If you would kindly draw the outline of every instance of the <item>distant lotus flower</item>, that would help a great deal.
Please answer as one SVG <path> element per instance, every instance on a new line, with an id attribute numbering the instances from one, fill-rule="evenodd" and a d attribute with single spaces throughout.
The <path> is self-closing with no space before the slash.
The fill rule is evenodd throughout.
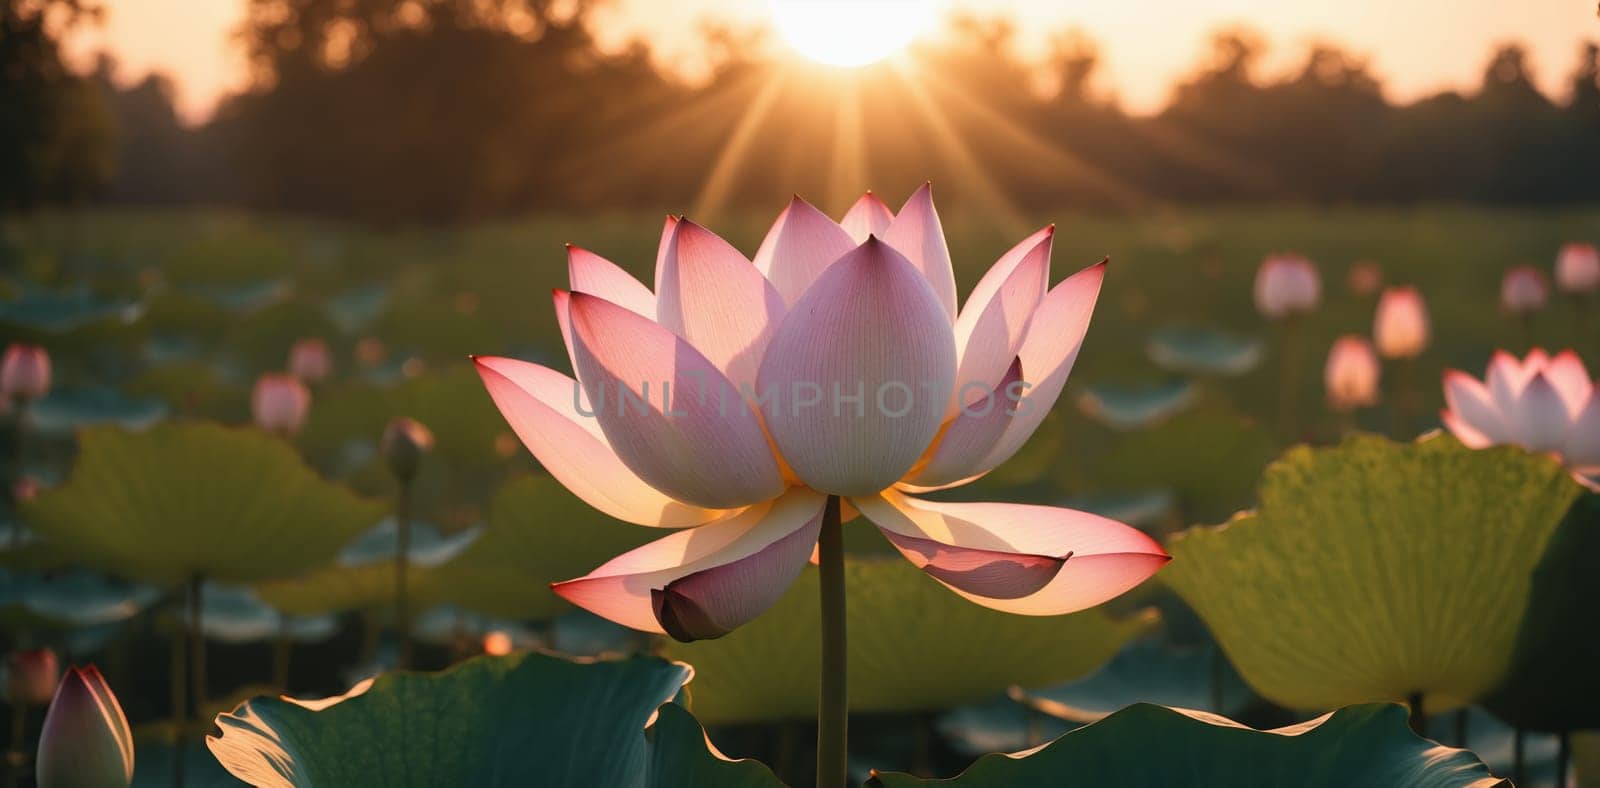
<path id="1" fill-rule="evenodd" d="M 1321 284 L 1317 269 L 1311 261 L 1299 255 L 1271 255 L 1264 260 L 1257 272 L 1254 288 L 1255 301 L 1258 311 L 1269 319 L 1274 320 L 1314 310 L 1320 302 Z"/>
<path id="2" fill-rule="evenodd" d="M 1474 448 L 1513 443 L 1533 451 L 1555 453 L 1582 478 L 1600 476 L 1600 398 L 1583 362 L 1575 352 L 1566 349 L 1552 357 L 1536 348 L 1523 360 L 1498 350 L 1490 361 L 1484 382 L 1457 370 L 1446 370 L 1443 381 L 1447 407 L 1442 414 L 1443 423 L 1463 444 Z"/>
<path id="3" fill-rule="evenodd" d="M 51 362 L 48 352 L 40 346 L 21 342 L 13 342 L 7 346 L 0 368 L 0 396 L 8 402 L 18 400 L 35 400 L 47 395 L 51 384 Z"/>
<path id="4" fill-rule="evenodd" d="M 402 482 L 408 482 L 415 476 L 423 456 L 433 448 L 434 436 L 428 428 L 414 419 L 400 417 L 394 419 L 386 426 L 380 444 L 380 452 L 393 475 Z"/>
<path id="5" fill-rule="evenodd" d="M 1414 287 L 1391 287 L 1384 291 L 1377 306 L 1373 334 L 1377 350 L 1383 357 L 1392 359 L 1413 358 L 1421 354 L 1427 347 L 1430 339 L 1430 322 L 1424 299 Z"/>
<path id="6" fill-rule="evenodd" d="M 1375 404 L 1378 399 L 1378 386 L 1380 375 L 1380 364 L 1371 344 L 1363 337 L 1355 335 L 1346 335 L 1337 339 L 1331 348 L 1324 370 L 1324 377 L 1328 401 L 1333 410 L 1346 411 Z"/>
<path id="7" fill-rule="evenodd" d="M 254 387 L 252 398 L 253 417 L 257 425 L 270 432 L 292 435 L 300 430 L 308 414 L 310 403 L 310 393 L 299 379 L 289 374 L 268 373 L 261 376 Z"/>
<path id="8" fill-rule="evenodd" d="M 326 342 L 318 337 L 296 341 L 290 351 L 287 369 L 290 374 L 308 383 L 318 383 L 328 378 L 332 374 L 333 360 Z"/>
<path id="9" fill-rule="evenodd" d="M 1369 261 L 1362 261 L 1352 265 L 1347 275 L 1347 287 L 1354 294 L 1360 296 L 1369 296 L 1377 292 L 1383 286 L 1383 273 L 1381 268 L 1377 263 Z"/>
<path id="10" fill-rule="evenodd" d="M 1532 265 L 1521 265 L 1509 269 L 1505 272 L 1502 282 L 1501 297 L 1502 305 L 1510 314 L 1522 316 L 1530 314 L 1543 308 L 1548 301 L 1549 289 L 1543 273 Z"/>
<path id="11" fill-rule="evenodd" d="M 5 689 L 8 704 L 43 705 L 50 701 L 60 674 L 59 664 L 56 654 L 49 648 L 14 652 L 8 655 L 5 663 L 6 673 Z"/>
<path id="12" fill-rule="evenodd" d="M 657 259 L 654 293 L 614 264 L 576 246 L 568 249 L 572 292 L 555 291 L 556 314 L 580 383 L 547 367 L 504 358 L 476 358 L 485 385 L 516 434 L 553 476 L 590 505 L 620 520 L 680 530 L 553 588 L 572 603 L 627 626 L 689 640 L 717 637 L 754 618 L 778 599 L 812 556 L 831 495 L 846 500 L 845 517 L 864 514 L 908 560 L 964 598 L 997 609 L 1029 615 L 1063 614 L 1098 604 L 1137 586 L 1170 558 L 1138 530 L 1095 515 L 1054 507 L 996 503 L 950 503 L 918 499 L 915 494 L 958 486 L 984 475 L 1018 451 L 1056 401 L 1080 348 L 1104 275 L 1104 263 L 1088 267 L 1047 291 L 1053 228 L 1040 230 L 1004 254 L 980 281 L 959 313 L 950 258 L 929 190 L 923 186 L 896 214 L 869 192 L 838 224 L 798 197 L 781 213 L 752 261 L 715 234 L 688 220 L 667 218 Z"/>
<path id="13" fill-rule="evenodd" d="M 131 784 L 134 766 L 134 746 L 127 720 L 116 698 L 97 669 L 92 665 L 85 668 L 70 667 L 62 678 L 47 713 L 40 739 L 36 767 L 38 788 L 99 788 L 103 786 L 127 786 Z"/>
<path id="14" fill-rule="evenodd" d="M 1600 252 L 1594 245 L 1585 243 L 1570 243 L 1562 247 L 1558 255 L 1555 278 L 1558 286 L 1563 292 L 1578 295 L 1590 293 L 1600 288 Z"/>

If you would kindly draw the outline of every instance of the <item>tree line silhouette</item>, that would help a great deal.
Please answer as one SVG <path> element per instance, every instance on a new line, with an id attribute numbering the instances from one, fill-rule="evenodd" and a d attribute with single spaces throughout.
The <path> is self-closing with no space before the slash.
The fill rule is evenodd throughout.
<path id="1" fill-rule="evenodd" d="M 836 202 L 868 185 L 893 193 L 930 177 L 957 186 L 942 196 L 957 202 L 1004 197 L 1024 204 L 1125 208 L 1172 202 L 1293 200 L 1317 203 L 1447 201 L 1546 204 L 1600 200 L 1600 50 L 1592 42 L 1576 53 L 1568 93 L 1555 101 L 1534 87 L 1522 46 L 1503 44 L 1488 59 L 1480 87 L 1403 104 L 1389 102 L 1365 61 L 1331 43 L 1313 45 L 1300 66 L 1287 75 L 1262 75 L 1263 39 L 1245 28 L 1216 33 L 1208 56 L 1174 87 L 1169 105 L 1152 116 L 1133 116 L 1093 88 L 1098 48 L 1081 33 L 1063 32 L 1043 67 L 1017 57 L 1012 27 L 1005 21 L 961 19 L 945 43 L 918 45 L 906 60 L 846 73 L 774 60 L 742 30 L 711 31 L 706 39 L 719 64 L 703 84 L 687 84 L 655 68 L 644 45 L 605 54 L 588 31 L 594 6 L 542 0 L 252 0 L 240 40 L 249 54 L 254 87 L 225 101 L 202 128 L 185 128 L 173 110 L 171 83 L 159 75 L 127 88 L 112 84 L 109 61 L 84 78 L 65 72 L 46 24 L 17 8 L 83 7 L 82 0 L 3 0 L 0 99 L 30 111 L 0 118 L 0 212 L 50 202 L 101 201 L 126 204 L 221 204 L 383 223 L 465 221 L 537 211 L 782 202 L 793 191 Z"/>

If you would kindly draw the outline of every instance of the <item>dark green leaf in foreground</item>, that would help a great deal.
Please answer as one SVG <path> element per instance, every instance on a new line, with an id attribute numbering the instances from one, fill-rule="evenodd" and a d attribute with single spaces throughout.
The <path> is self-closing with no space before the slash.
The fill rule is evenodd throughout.
<path id="1" fill-rule="evenodd" d="M 80 453 L 69 481 L 38 496 L 22 508 L 24 519 L 55 549 L 84 565 L 157 586 L 172 586 L 198 575 L 224 582 L 240 583 L 300 573 L 331 560 L 349 540 L 383 516 L 384 504 L 362 499 L 314 474 L 287 443 L 255 430 L 227 428 L 205 423 L 162 424 L 140 434 L 107 427 L 85 429 L 80 435 Z"/>
<path id="2" fill-rule="evenodd" d="M 1268 468 L 1261 487 L 1262 508 L 1218 527 L 1193 528 L 1167 541 L 1174 559 L 1162 576 L 1202 617 L 1248 684 L 1264 697 L 1291 708 L 1318 709 L 1425 693 L 1428 707 L 1438 709 L 1477 699 L 1497 685 L 1508 668 L 1532 584 L 1533 571 L 1579 487 L 1554 460 L 1510 447 L 1470 450 L 1448 435 L 1435 435 L 1408 444 L 1360 434 L 1331 449 L 1294 448 Z"/>
<path id="3" fill-rule="evenodd" d="M 207 738 L 209 748 L 232 774 L 257 786 L 336 787 L 364 785 L 403 786 L 639 786 L 717 786 L 761 788 L 782 785 L 763 765 L 753 761 L 730 761 L 714 751 L 697 721 L 671 702 L 694 673 L 688 666 L 652 657 L 587 662 L 531 653 L 503 658 L 479 657 L 437 674 L 388 674 L 328 705 L 257 697 L 215 720 L 221 733 Z"/>
<path id="4" fill-rule="evenodd" d="M 1527 612 L 1518 635 L 1515 657 L 1507 680 L 1483 702 L 1493 713 L 1519 727 L 1554 732 L 1600 728 L 1600 626 L 1596 625 L 1595 603 L 1600 600 L 1600 494 L 1586 493 L 1570 509 L 1536 569 Z"/>
<path id="5" fill-rule="evenodd" d="M 1131 639 L 1150 630 L 1157 620 L 1152 612 L 1118 620 L 1099 608 L 1059 617 L 1016 616 L 976 605 L 953 594 L 901 558 L 846 558 L 850 709 L 854 712 L 938 709 L 988 698 L 1015 684 L 1043 686 L 1085 676 L 1110 659 Z M 698 675 L 691 694 L 696 717 L 714 723 L 815 717 L 820 659 L 817 572 L 809 566 L 780 601 L 756 620 L 719 639 L 666 645 L 666 655 L 695 664 Z M 870 527 L 860 522 L 846 527 Z"/>
<path id="6" fill-rule="evenodd" d="M 1139 703 L 1022 755 L 984 755 L 958 777 L 948 780 L 926 780 L 899 773 L 877 774 L 867 785 L 882 788 L 905 788 L 928 785 L 1087 788 L 1209 788 L 1220 785 L 1229 788 L 1346 788 L 1350 786 L 1393 788 L 1499 788 L 1510 783 L 1495 778 L 1469 751 L 1447 748 L 1412 734 L 1407 725 L 1407 709 L 1394 704 L 1372 704 L 1348 707 L 1302 724 L 1261 732 L 1213 714 Z"/>

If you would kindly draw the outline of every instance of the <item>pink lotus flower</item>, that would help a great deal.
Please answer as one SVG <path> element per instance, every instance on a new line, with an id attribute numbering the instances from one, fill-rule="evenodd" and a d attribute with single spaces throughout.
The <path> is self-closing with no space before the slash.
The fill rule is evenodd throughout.
<path id="1" fill-rule="evenodd" d="M 1579 295 L 1590 293 L 1600 288 L 1600 252 L 1594 245 L 1585 243 L 1569 243 L 1562 247 L 1558 254 L 1555 278 L 1557 284 L 1562 291 L 1570 294 Z"/>
<path id="2" fill-rule="evenodd" d="M 1376 311 L 1373 334 L 1377 350 L 1383 357 L 1392 359 L 1413 358 L 1421 354 L 1427 347 L 1430 339 L 1430 322 L 1425 302 L 1419 292 L 1413 287 L 1388 287 L 1381 296 Z"/>
<path id="3" fill-rule="evenodd" d="M 1137 586 L 1170 558 L 1140 531 L 1095 515 L 1047 506 L 926 501 L 914 495 L 961 485 L 986 474 L 1017 451 L 1056 401 L 1079 350 L 1105 273 L 1102 262 L 1047 290 L 1052 227 L 1036 232 L 999 258 L 958 311 L 950 256 L 926 185 L 896 214 L 869 192 L 837 223 L 797 197 L 781 214 L 752 260 L 693 221 L 667 218 L 657 259 L 654 292 L 591 251 L 568 248 L 572 292 L 555 291 L 556 312 L 579 382 L 547 367 L 504 358 L 476 358 L 485 386 L 520 439 L 556 479 L 595 508 L 629 523 L 683 529 L 608 562 L 584 577 L 553 586 L 568 601 L 624 625 L 685 640 L 717 637 L 754 618 L 778 599 L 811 557 L 830 495 L 844 499 L 846 516 L 865 515 L 906 558 L 958 594 L 992 608 L 1030 615 L 1062 614 L 1098 604 Z"/>
<path id="4" fill-rule="evenodd" d="M 60 674 L 59 662 L 56 655 L 51 649 L 34 649 L 14 652 L 8 655 L 5 663 L 6 673 L 5 687 L 7 701 L 12 704 L 42 705 L 50 701 Z"/>
<path id="5" fill-rule="evenodd" d="M 292 435 L 300 430 L 308 414 L 310 403 L 310 393 L 299 379 L 289 374 L 269 373 L 258 378 L 252 394 L 252 411 L 254 420 L 259 427 L 270 432 Z"/>
<path id="6" fill-rule="evenodd" d="M 291 347 L 287 367 L 289 374 L 308 383 L 318 383 L 328 378 L 332 373 L 333 363 L 331 353 L 326 343 L 321 338 L 310 338 L 297 341 Z"/>
<path id="7" fill-rule="evenodd" d="M 1508 269 L 1505 273 L 1502 281 L 1501 302 L 1506 311 L 1514 315 L 1527 315 L 1542 309 L 1548 301 L 1549 289 L 1543 273 L 1532 265 L 1521 265 Z"/>
<path id="8" fill-rule="evenodd" d="M 82 786 L 126 786 L 131 784 L 134 766 L 133 741 L 127 720 L 117 700 L 97 668 L 91 665 L 85 668 L 72 667 L 63 675 L 47 713 L 40 739 L 36 765 L 37 783 L 40 788 L 76 788 Z"/>
<path id="9" fill-rule="evenodd" d="M 0 397 L 7 402 L 19 400 L 35 400 L 47 395 L 51 384 L 51 362 L 48 352 L 40 346 L 21 342 L 13 342 L 7 346 L 0 368 Z"/>
<path id="10" fill-rule="evenodd" d="M 1375 404 L 1378 399 L 1378 384 L 1380 376 L 1380 364 L 1371 344 L 1363 337 L 1356 335 L 1345 335 L 1337 339 L 1331 349 L 1325 365 L 1324 376 L 1327 397 L 1330 407 L 1340 412 Z"/>
<path id="11" fill-rule="evenodd" d="M 1443 379 L 1447 408 L 1440 414 L 1444 424 L 1463 444 L 1474 448 L 1513 443 L 1533 451 L 1555 453 L 1581 478 L 1600 475 L 1600 399 L 1581 359 L 1569 349 L 1552 357 L 1536 348 L 1523 360 L 1498 350 L 1490 361 L 1484 382 L 1458 370 L 1447 370 Z"/>
<path id="12" fill-rule="evenodd" d="M 1298 255 L 1271 255 L 1264 260 L 1257 272 L 1254 288 L 1255 301 L 1258 311 L 1269 319 L 1274 320 L 1314 310 L 1320 302 L 1321 284 L 1317 268 L 1310 260 Z"/>

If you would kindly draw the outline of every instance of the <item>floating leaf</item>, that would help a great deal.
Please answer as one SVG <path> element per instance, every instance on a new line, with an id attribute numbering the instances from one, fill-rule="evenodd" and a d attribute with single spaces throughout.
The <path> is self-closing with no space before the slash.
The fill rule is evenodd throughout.
<path id="1" fill-rule="evenodd" d="M 330 561 L 341 547 L 383 515 L 383 503 L 361 499 L 311 472 L 287 443 L 255 430 L 227 428 L 205 423 L 166 424 L 138 434 L 101 426 L 80 432 L 80 453 L 68 483 L 42 493 L 22 508 L 24 519 L 53 546 L 84 565 L 162 587 L 171 587 L 197 576 L 234 583 L 289 576 Z"/>
<path id="2" fill-rule="evenodd" d="M 66 435 L 81 427 L 96 425 L 115 425 L 136 430 L 146 428 L 168 416 L 168 409 L 165 403 L 157 399 L 131 399 L 116 389 L 107 387 L 75 388 L 56 387 L 45 397 L 32 405 L 28 411 L 28 421 L 33 428 L 47 434 Z"/>
<path id="3" fill-rule="evenodd" d="M 1156 786 L 1227 786 L 1231 788 L 1343 788 L 1347 786 L 1382 786 L 1386 788 L 1509 788 L 1509 782 L 1498 779 L 1469 751 L 1444 747 L 1410 732 L 1405 708 L 1387 703 L 1352 706 L 1297 725 L 1266 731 L 1254 730 L 1217 715 L 1139 703 L 1031 751 L 1014 755 L 994 754 L 983 756 L 956 778 L 934 782 L 899 773 L 876 774 L 866 785 L 878 788 L 906 788 L 929 785 L 970 786 L 1052 785 L 1109 788 Z"/>
<path id="4" fill-rule="evenodd" d="M 38 575 L 26 573 L 0 573 L 0 583 L 5 589 L 2 599 L 5 606 L 17 606 L 46 624 L 69 628 L 91 627 L 127 621 L 158 600 L 161 592 L 149 586 L 120 582 L 93 572 L 76 570 L 67 572 Z"/>
<path id="5" fill-rule="evenodd" d="M 1259 365 L 1262 357 L 1262 343 L 1259 338 L 1240 335 L 1218 329 L 1189 325 L 1170 325 L 1158 329 L 1152 333 L 1146 345 L 1146 353 L 1152 361 L 1166 370 L 1176 372 L 1236 376 L 1251 371 Z"/>
<path id="6" fill-rule="evenodd" d="M 259 310 L 287 298 L 294 288 L 288 279 L 266 279 L 232 285 L 194 285 L 187 289 L 191 294 L 219 308 L 234 314 Z"/>
<path id="7" fill-rule="evenodd" d="M 201 627 L 208 638 L 229 643 L 247 643 L 268 641 L 283 637 L 299 642 L 318 642 L 326 640 L 338 631 L 339 621 L 333 616 L 288 616 L 267 605 L 249 588 L 206 583 L 203 592 Z"/>
<path id="8" fill-rule="evenodd" d="M 1062 718 L 1083 721 L 1101 718 L 1127 706 L 1140 702 L 1234 714 L 1246 708 L 1253 696 L 1233 668 L 1226 663 L 1215 646 L 1181 648 L 1148 638 L 1136 641 L 1094 674 L 1075 682 L 1037 690 L 1024 690 L 1014 693 L 1017 698 L 1043 712 L 1068 711 Z"/>
<path id="9" fill-rule="evenodd" d="M 445 535 L 437 526 L 427 523 L 413 522 L 410 528 L 410 542 L 406 554 L 411 564 L 423 568 L 438 566 L 454 558 L 474 542 L 482 532 L 482 526 L 474 526 Z M 338 564 L 344 567 L 355 567 L 393 561 L 399 556 L 399 532 L 397 520 L 390 516 L 363 534 L 339 553 Z"/>
<path id="10" fill-rule="evenodd" d="M 1264 697 L 1290 708 L 1321 708 L 1425 693 L 1427 707 L 1436 710 L 1476 699 L 1497 685 L 1508 667 L 1530 591 L 1533 569 L 1579 488 L 1554 460 L 1507 446 L 1474 452 L 1447 435 L 1432 435 L 1409 445 L 1359 434 L 1330 449 L 1296 447 L 1268 468 L 1261 487 L 1262 508 L 1217 527 L 1193 528 L 1170 539 L 1167 550 L 1175 557 L 1162 576 L 1201 616 L 1247 682 Z"/>
<path id="11" fill-rule="evenodd" d="M 1117 621 L 1098 609 L 1053 618 L 1008 615 L 961 599 L 900 558 L 846 558 L 851 710 L 864 712 L 938 709 L 988 698 L 1013 684 L 1047 685 L 1086 675 L 1112 657 L 1128 640 L 1150 630 L 1157 620 L 1153 611 Z M 771 610 L 720 639 L 666 644 L 665 654 L 695 664 L 698 677 L 692 695 L 694 711 L 700 719 L 717 723 L 814 717 L 816 710 L 820 649 L 817 572 L 810 566 Z"/>
<path id="12" fill-rule="evenodd" d="M 1130 386 L 1104 384 L 1087 386 L 1079 397 L 1078 404 L 1083 413 L 1115 429 L 1130 430 L 1151 425 L 1171 417 L 1191 404 L 1194 399 L 1194 386 L 1186 380 L 1176 379 L 1161 384 Z"/>
<path id="13" fill-rule="evenodd" d="M 714 786 L 733 788 L 782 785 L 763 765 L 753 761 L 731 761 L 712 750 L 699 723 L 673 701 L 693 673 L 688 666 L 648 656 L 616 661 L 578 662 L 536 653 L 499 658 L 477 658 L 437 674 L 387 674 L 343 697 L 313 702 L 258 697 L 215 719 L 221 733 L 207 738 L 209 748 L 233 775 L 259 786 L 367 785 L 404 786 L 470 785 L 485 788 L 500 786 Z"/>
<path id="14" fill-rule="evenodd" d="M 89 324 L 104 321 L 114 321 L 126 324 L 136 321 L 143 312 L 143 305 L 133 301 L 101 298 L 84 286 L 60 291 L 55 291 L 38 288 L 25 288 L 20 297 L 12 300 L 0 300 L 0 322 L 38 331 L 53 333 L 64 333 Z"/>
<path id="15" fill-rule="evenodd" d="M 1600 628 L 1595 625 L 1594 602 L 1600 599 L 1600 494 L 1584 493 L 1567 513 L 1534 573 L 1532 592 L 1518 637 L 1513 665 L 1505 681 L 1483 704 L 1497 715 L 1522 728 L 1555 732 L 1600 728 Z"/>

